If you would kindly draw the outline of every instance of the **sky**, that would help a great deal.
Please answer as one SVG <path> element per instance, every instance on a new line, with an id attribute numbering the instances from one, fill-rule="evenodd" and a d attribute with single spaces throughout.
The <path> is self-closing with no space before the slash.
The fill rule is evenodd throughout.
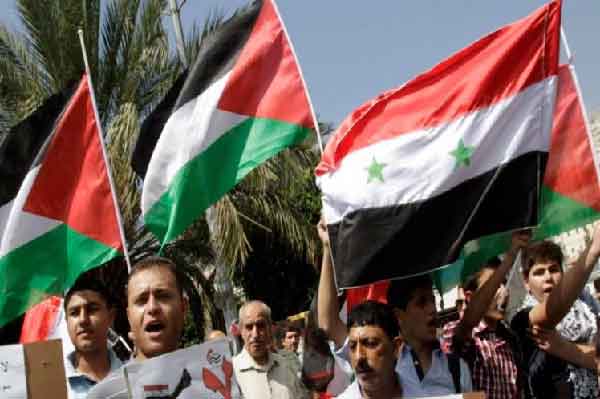
<path id="1" fill-rule="evenodd" d="M 345 0 L 278 0 L 277 4 L 300 62 L 314 108 L 320 120 L 337 124 L 355 108 L 381 92 L 398 86 L 432 67 L 442 60 L 486 34 L 527 15 L 546 2 L 539 0 L 390 0 L 367 1 Z M 600 0 L 563 0 L 563 27 L 566 33 L 588 112 L 600 110 Z M 246 4 L 246 0 L 186 0 L 181 11 L 183 31 L 190 29 L 195 21 L 201 24 L 211 11 L 219 10 L 228 15 L 237 7 Z M 14 29 L 19 27 L 13 0 L 0 0 L 9 4 L 0 14 L 0 21 Z M 172 33 L 171 21 L 168 17 L 165 21 Z"/>

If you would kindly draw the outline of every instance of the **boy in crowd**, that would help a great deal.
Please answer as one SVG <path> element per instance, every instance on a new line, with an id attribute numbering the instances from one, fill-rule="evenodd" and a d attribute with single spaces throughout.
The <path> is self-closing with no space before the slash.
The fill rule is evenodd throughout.
<path id="1" fill-rule="evenodd" d="M 526 385 L 522 352 L 519 339 L 504 321 L 506 306 L 509 297 L 503 284 L 507 274 L 511 269 L 518 252 L 527 245 L 530 235 L 528 231 L 513 234 L 511 247 L 502 262 L 497 258 L 492 258 L 475 274 L 469 277 L 464 283 L 465 301 L 466 307 L 460 320 L 448 323 L 444 328 L 442 346 L 446 352 L 458 354 L 467 361 L 472 372 L 473 386 L 476 391 L 483 391 L 488 399 L 509 399 L 522 397 Z"/>
<path id="2" fill-rule="evenodd" d="M 592 240 L 577 261 L 564 272 L 562 268 L 563 256 L 560 247 L 550 241 L 544 241 L 530 245 L 525 253 L 522 271 L 526 287 L 529 292 L 524 308 L 513 317 L 511 326 L 521 339 L 525 361 L 528 366 L 528 384 L 531 388 L 533 396 L 537 398 L 597 398 L 599 394 L 597 377 L 590 370 L 570 364 L 544 351 L 531 337 L 532 331 L 538 330 L 557 330 L 563 337 L 572 342 L 590 344 L 596 332 L 596 323 L 595 316 L 583 302 L 577 300 L 589 277 L 600 255 L 600 225 L 595 228 Z"/>

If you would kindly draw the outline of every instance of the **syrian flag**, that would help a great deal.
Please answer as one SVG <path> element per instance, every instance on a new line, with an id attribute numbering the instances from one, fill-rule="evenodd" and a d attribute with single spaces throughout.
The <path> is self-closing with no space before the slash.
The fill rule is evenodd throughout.
<path id="1" fill-rule="evenodd" d="M 598 179 L 598 161 L 591 137 L 591 130 L 587 122 L 582 100 L 576 85 L 574 69 L 572 65 L 560 65 L 558 75 L 558 89 L 552 129 L 550 149 L 541 192 L 539 226 L 535 229 L 533 239 L 542 240 L 590 223 L 600 218 L 600 183 Z M 462 258 L 457 263 L 435 273 L 434 278 L 436 285 L 441 292 L 447 292 L 469 276 L 478 271 L 487 260 L 508 250 L 511 238 L 509 233 L 499 233 L 470 242 L 465 245 Z"/>
<path id="2" fill-rule="evenodd" d="M 49 295 L 62 295 L 75 281 L 80 274 L 121 254 L 123 249 L 114 201 L 91 97 L 88 79 L 85 74 L 61 115 L 59 107 L 54 107 L 55 113 L 42 115 L 37 112 L 22 125 L 13 130 L 0 148 L 2 179 L 11 189 L 3 193 L 0 209 L 0 327 Z M 38 120 L 51 121 L 46 125 L 54 127 L 33 161 L 28 165 L 14 163 L 15 159 L 26 162 L 30 155 L 21 153 L 15 158 L 15 151 L 33 150 L 37 146 L 30 144 L 40 141 L 40 132 L 35 129 Z M 39 112 L 52 111 L 43 107 Z M 25 169 L 25 175 L 18 172 Z M 30 125 L 31 129 L 22 128 Z"/>
<path id="3" fill-rule="evenodd" d="M 464 243 L 475 238 L 524 226 L 536 225 L 541 181 L 547 157 L 556 91 L 559 52 L 560 2 L 555 0 L 525 18 L 484 37 L 403 86 L 384 93 L 354 111 L 341 125 L 329 142 L 316 170 L 317 180 L 323 194 L 323 206 L 330 236 L 338 286 L 345 288 L 390 278 L 400 278 L 427 272 L 455 261 Z"/>
<path id="4" fill-rule="evenodd" d="M 131 162 L 138 172 L 145 172 L 142 196 L 142 210 L 145 224 L 163 244 L 173 240 L 252 170 L 282 150 L 304 140 L 315 127 L 308 98 L 294 53 L 274 3 L 270 0 L 257 1 L 231 18 L 211 36 L 209 44 L 201 50 L 170 110 L 168 119 L 153 114 L 163 115 L 172 102 L 165 100 L 151 116 L 157 122 L 141 133 Z"/>

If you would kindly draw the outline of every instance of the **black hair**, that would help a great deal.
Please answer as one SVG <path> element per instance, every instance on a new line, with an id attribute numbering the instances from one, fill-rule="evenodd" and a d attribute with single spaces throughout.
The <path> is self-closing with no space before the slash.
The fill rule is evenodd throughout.
<path id="1" fill-rule="evenodd" d="M 484 270 L 496 270 L 501 264 L 500 259 L 496 256 L 494 256 L 481 266 L 480 270 L 466 278 L 462 285 L 464 291 L 468 291 L 475 292 L 479 287 L 479 278 Z"/>
<path id="2" fill-rule="evenodd" d="M 399 326 L 392 307 L 386 304 L 371 300 L 362 303 L 354 307 L 351 311 L 348 317 L 348 328 L 363 326 L 376 326 L 381 328 L 388 336 L 392 340 L 398 336 L 399 336 Z"/>
<path id="3" fill-rule="evenodd" d="M 102 297 L 106 304 L 107 308 L 113 308 L 115 302 L 105 284 L 96 278 L 89 272 L 80 275 L 71 288 L 66 293 L 63 305 L 65 310 L 66 310 L 72 296 L 77 292 L 87 290 L 95 292 Z"/>
<path id="4" fill-rule="evenodd" d="M 392 280 L 388 289 L 387 298 L 388 304 L 400 309 L 405 310 L 417 289 L 424 288 L 432 288 L 433 284 L 431 277 L 426 274 L 400 280 Z"/>
<path id="5" fill-rule="evenodd" d="M 524 260 L 522 264 L 522 272 L 525 279 L 528 279 L 530 270 L 535 264 L 545 262 L 557 262 L 562 271 L 563 254 L 561 248 L 553 242 L 549 241 L 541 241 L 529 245 L 524 252 Z"/>
<path id="6" fill-rule="evenodd" d="M 132 268 L 127 281 L 127 287 L 135 275 L 143 271 L 154 268 L 163 268 L 167 270 L 172 273 L 175 278 L 177 289 L 181 295 L 183 295 L 184 279 L 176 265 L 173 261 L 167 258 L 158 256 L 149 256 L 137 262 Z"/>

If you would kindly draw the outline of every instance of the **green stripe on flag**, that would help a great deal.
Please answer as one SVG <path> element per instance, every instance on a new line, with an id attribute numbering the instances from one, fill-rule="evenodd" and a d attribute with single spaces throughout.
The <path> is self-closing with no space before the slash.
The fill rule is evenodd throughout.
<path id="1" fill-rule="evenodd" d="M 540 226 L 535 230 L 534 239 L 537 240 L 548 238 L 590 223 L 600 218 L 600 212 L 568 197 L 551 190 L 546 186 L 542 186 L 541 204 L 542 211 L 540 218 Z"/>
<path id="2" fill-rule="evenodd" d="M 25 312 L 32 306 L 40 302 L 48 295 L 62 295 L 75 281 L 80 274 L 121 255 L 119 251 L 103 244 L 77 232 L 63 224 L 43 235 L 10 252 L 0 259 L 0 327 Z"/>
<path id="3" fill-rule="evenodd" d="M 264 118 L 248 118 L 227 132 L 204 151 L 190 161 L 179 171 L 166 191 L 147 213 L 144 218 L 147 228 L 155 234 L 163 244 L 175 239 L 207 209 L 230 190 L 252 170 L 285 148 L 303 141 L 311 130 L 302 126 Z"/>
<path id="4" fill-rule="evenodd" d="M 546 186 L 542 186 L 540 224 L 534 231 L 533 240 L 542 240 L 590 223 L 600 218 L 600 212 L 568 197 L 553 191 Z M 468 243 L 463 250 L 461 257 L 457 262 L 433 273 L 433 279 L 439 291 L 443 293 L 447 292 L 462 282 L 469 276 L 477 272 L 485 262 L 493 256 L 497 256 L 507 251 L 510 247 L 511 233 L 500 233 L 482 238 Z"/>

